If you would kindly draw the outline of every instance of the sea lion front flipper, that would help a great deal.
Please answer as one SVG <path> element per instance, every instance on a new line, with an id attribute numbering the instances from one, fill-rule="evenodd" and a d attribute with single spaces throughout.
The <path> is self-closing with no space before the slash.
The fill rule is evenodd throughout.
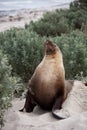
<path id="1" fill-rule="evenodd" d="M 52 113 L 55 118 L 60 119 L 65 119 L 63 118 L 56 113 L 58 111 L 60 111 L 62 104 L 62 100 L 63 102 L 62 97 L 63 96 L 58 96 L 56 99 L 52 109 Z"/>
<path id="2" fill-rule="evenodd" d="M 31 94 L 28 89 L 26 96 L 26 99 L 25 104 L 23 108 L 24 109 L 18 110 L 21 112 L 25 111 L 28 112 L 32 112 L 34 108 L 36 105 L 36 104 L 33 99 Z"/>

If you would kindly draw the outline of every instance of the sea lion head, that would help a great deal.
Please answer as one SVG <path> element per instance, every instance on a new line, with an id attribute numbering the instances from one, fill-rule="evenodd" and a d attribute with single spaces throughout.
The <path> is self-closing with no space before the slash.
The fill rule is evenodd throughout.
<path id="1" fill-rule="evenodd" d="M 45 51 L 46 55 L 51 55 L 56 53 L 56 51 L 60 51 L 60 50 L 57 45 L 52 42 L 53 41 L 48 40 L 44 43 Z"/>

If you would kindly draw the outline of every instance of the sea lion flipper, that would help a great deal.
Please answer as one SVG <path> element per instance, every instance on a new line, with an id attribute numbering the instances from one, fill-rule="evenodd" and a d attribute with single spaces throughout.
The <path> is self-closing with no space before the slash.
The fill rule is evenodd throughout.
<path id="1" fill-rule="evenodd" d="M 63 98 L 62 100 L 62 96 L 58 96 L 55 101 L 52 109 L 52 113 L 55 118 L 59 119 L 63 119 L 63 118 L 59 116 L 56 112 L 57 111 L 61 109 Z"/>
<path id="2" fill-rule="evenodd" d="M 24 111 L 28 112 L 32 112 L 34 108 L 36 105 L 36 103 L 35 103 L 29 90 L 28 90 L 26 95 L 26 99 L 25 103 L 24 108 L 20 110 L 21 112 Z"/>

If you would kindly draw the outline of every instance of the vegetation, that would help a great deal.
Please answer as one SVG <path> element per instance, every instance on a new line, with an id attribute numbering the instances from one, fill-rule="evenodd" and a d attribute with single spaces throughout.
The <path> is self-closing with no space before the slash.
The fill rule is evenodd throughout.
<path id="1" fill-rule="evenodd" d="M 48 35 L 50 39 L 58 45 L 61 50 L 63 54 L 64 63 L 66 74 L 66 79 L 73 79 L 77 78 L 83 80 L 84 78 L 87 82 L 87 12 L 86 7 L 87 3 L 85 0 L 83 1 L 79 0 L 74 2 L 70 4 L 70 9 L 64 10 L 57 10 L 54 12 L 49 12 L 44 15 L 43 18 L 36 22 L 32 22 L 28 25 L 25 25 L 25 29 L 18 29 L 14 28 L 10 30 L 3 33 L 0 33 L 0 124 L 2 127 L 3 123 L 3 114 L 5 110 L 6 109 L 11 105 L 10 102 L 12 98 L 14 95 L 19 96 L 21 95 L 21 92 L 23 92 L 25 88 L 23 85 L 24 82 L 28 82 L 36 67 L 40 62 L 44 54 L 44 51 L 43 44 L 47 37 Z"/>
<path id="2" fill-rule="evenodd" d="M 18 78 L 14 77 L 12 77 L 11 72 L 12 68 L 11 65 L 9 65 L 8 61 L 7 56 L 2 53 L 2 50 L 0 50 L 0 125 L 3 126 L 3 117 L 2 119 L 5 109 L 6 109 L 11 106 L 10 102 L 13 97 L 13 95 L 15 91 L 16 89 L 17 91 L 16 87 L 19 88 L 23 87 L 22 86 L 22 84 L 20 84 L 20 80 Z"/>
<path id="3" fill-rule="evenodd" d="M 23 30 L 19 29 L 13 29 L 4 33 L 3 35 L 3 32 L 0 36 L 2 40 L 1 41 L 1 46 L 0 46 L 5 54 L 8 56 L 9 62 L 11 64 L 12 68 L 12 73 L 13 75 L 16 74 L 20 76 L 25 82 L 28 81 L 28 80 L 31 76 L 34 71 L 35 67 L 38 65 L 41 60 L 42 56 L 42 42 L 43 44 L 42 38 L 38 36 L 35 32 L 29 32 L 28 30 L 22 29 Z"/>
<path id="4" fill-rule="evenodd" d="M 32 23 L 28 26 L 25 27 L 31 29 L 39 34 L 39 35 L 44 36 L 61 36 L 61 34 L 65 34 L 69 33 L 74 30 L 78 29 L 82 31 L 85 31 L 87 34 L 87 11 L 82 9 L 78 9 L 72 8 L 69 10 L 57 10 L 54 12 L 49 12 L 45 14 L 44 13 L 44 17 L 38 21 L 36 22 L 30 22 Z"/>
<path id="5" fill-rule="evenodd" d="M 82 9 L 87 10 L 87 0 L 76 0 L 73 2 L 71 2 L 70 7 L 74 9 Z"/>
<path id="6" fill-rule="evenodd" d="M 11 64 L 12 68 L 12 75 L 16 74 L 22 78 L 24 82 L 28 82 L 29 79 L 33 73 L 36 67 L 40 62 L 43 56 L 43 50 L 44 52 L 43 44 L 45 37 L 43 38 L 39 36 L 34 32 L 30 32 L 27 30 L 13 29 L 9 31 L 4 33 L 5 34 L 1 34 L 2 39 L 2 43 L 1 47 L 5 55 L 6 54 L 8 57 L 9 63 Z M 60 48 L 63 54 L 64 62 L 66 73 L 66 78 L 74 78 L 76 74 L 80 73 L 82 71 L 86 77 L 87 72 L 86 68 L 87 64 L 87 38 L 86 34 L 78 30 L 74 31 L 70 32 L 72 33 L 66 35 L 66 34 L 61 35 L 61 37 L 58 36 L 54 37 L 50 37 L 51 40 L 57 44 Z"/>

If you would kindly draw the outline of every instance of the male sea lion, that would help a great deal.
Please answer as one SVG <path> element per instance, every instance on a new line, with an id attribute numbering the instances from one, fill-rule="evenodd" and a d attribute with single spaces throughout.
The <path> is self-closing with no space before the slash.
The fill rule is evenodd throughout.
<path id="1" fill-rule="evenodd" d="M 34 106 L 37 104 L 42 108 L 46 110 L 52 110 L 53 105 L 54 106 L 53 110 L 58 109 L 60 109 L 63 102 L 66 96 L 65 87 L 65 72 L 63 62 L 62 54 L 60 50 L 57 45 L 53 43 L 49 40 L 48 40 L 44 43 L 45 51 L 45 55 L 42 60 L 40 64 L 37 67 L 34 73 L 29 82 L 29 88 L 27 93 L 26 100 L 24 107 L 21 111 L 23 111 L 25 109 L 26 112 L 30 112 L 33 111 Z M 57 101 L 57 107 L 55 104 Z"/>

